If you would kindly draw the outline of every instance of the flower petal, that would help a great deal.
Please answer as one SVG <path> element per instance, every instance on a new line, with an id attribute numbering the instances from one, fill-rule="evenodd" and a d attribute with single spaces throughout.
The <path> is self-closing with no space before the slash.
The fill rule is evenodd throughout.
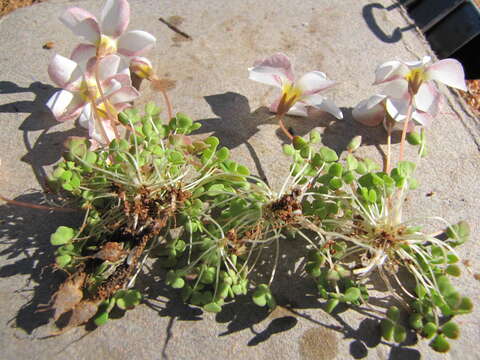
<path id="1" fill-rule="evenodd" d="M 382 94 L 395 98 L 404 98 L 409 97 L 408 86 L 408 81 L 402 78 L 398 78 L 391 81 L 386 84 L 382 91 Z"/>
<path id="2" fill-rule="evenodd" d="M 150 50 L 154 45 L 156 40 L 155 37 L 147 32 L 138 30 L 133 30 L 135 31 L 130 31 L 124 34 L 119 38 L 118 45 L 118 51 L 119 53 L 128 57 L 138 56 Z"/>
<path id="3" fill-rule="evenodd" d="M 279 105 L 282 97 L 280 97 L 274 101 L 269 107 L 269 111 L 275 113 L 277 112 L 278 108 Z"/>
<path id="4" fill-rule="evenodd" d="M 110 120 L 106 119 L 101 119 L 101 124 L 96 120 L 92 113 L 92 108 L 89 103 L 83 110 L 80 116 L 79 121 L 80 125 L 85 128 L 89 129 L 89 136 L 92 141 L 93 148 L 97 147 L 101 144 L 106 145 L 104 134 L 104 132 L 107 137 L 109 142 L 115 138 L 115 133 Z"/>
<path id="5" fill-rule="evenodd" d="M 386 101 L 386 110 L 393 120 L 397 122 L 405 120 L 407 113 L 408 109 L 408 105 L 409 99 L 401 98 L 403 99 L 395 98 L 387 98 Z"/>
<path id="6" fill-rule="evenodd" d="M 400 78 L 406 75 L 409 71 L 407 66 L 402 63 L 398 61 L 390 61 L 380 65 L 375 72 L 375 80 L 374 84 L 379 84 Z"/>
<path id="7" fill-rule="evenodd" d="M 307 106 L 305 103 L 298 101 L 300 102 L 297 102 L 288 110 L 287 115 L 295 116 L 306 117 L 308 116 L 308 111 Z"/>
<path id="8" fill-rule="evenodd" d="M 465 76 L 462 64 L 458 61 L 454 59 L 443 59 L 433 64 L 427 68 L 427 75 L 429 79 L 438 81 L 448 86 L 456 88 L 465 91 L 467 91 L 465 80 Z"/>
<path id="9" fill-rule="evenodd" d="M 79 125 L 86 129 L 88 129 L 91 118 L 93 118 L 92 113 L 92 108 L 90 103 L 88 103 L 83 109 L 78 120 L 79 121 Z"/>
<path id="10" fill-rule="evenodd" d="M 118 71 L 121 61 L 120 57 L 116 55 L 108 55 L 100 60 L 98 64 L 98 72 L 99 80 L 102 81 L 102 82 L 118 73 Z"/>
<path id="11" fill-rule="evenodd" d="M 128 26 L 130 17 L 130 8 L 129 4 L 127 0 L 107 0 L 107 1 L 102 10 L 101 21 L 101 29 L 103 33 L 114 38 L 118 38 L 119 36 L 123 34 Z"/>
<path id="12" fill-rule="evenodd" d="M 60 87 L 65 88 L 68 84 L 73 82 L 77 82 L 81 80 L 82 72 L 79 68 L 76 62 L 60 55 L 56 54 L 52 59 L 48 67 L 48 73 L 51 79 L 54 83 Z"/>
<path id="13" fill-rule="evenodd" d="M 373 127 L 378 125 L 384 120 L 385 116 L 385 107 L 384 102 L 387 96 L 383 95 L 374 95 L 368 99 L 363 100 L 356 105 L 352 112 L 353 118 L 364 125 Z"/>
<path id="14" fill-rule="evenodd" d="M 95 45 L 87 44 L 79 44 L 73 51 L 70 58 L 74 61 L 85 71 L 88 62 L 91 58 L 96 56 L 96 47 Z"/>
<path id="15" fill-rule="evenodd" d="M 109 97 L 109 95 L 123 87 L 132 86 L 131 79 L 129 75 L 125 74 L 117 74 L 113 76 L 102 82 L 102 86 L 105 96 Z"/>
<path id="16" fill-rule="evenodd" d="M 83 100 L 80 96 L 76 96 L 70 92 L 66 90 L 60 90 L 53 94 L 47 102 L 46 106 L 50 109 L 57 120 L 58 121 L 62 122 L 70 120 L 75 120 L 79 116 L 81 111 L 85 104 Z"/>
<path id="17" fill-rule="evenodd" d="M 95 44 L 100 40 L 100 28 L 98 23 L 94 15 L 83 9 L 78 7 L 73 7 L 66 10 L 64 14 L 60 17 L 60 21 L 69 28 L 76 35 L 82 37 L 90 43 Z"/>
<path id="18" fill-rule="evenodd" d="M 305 74 L 296 82 L 296 86 L 301 90 L 303 95 L 309 95 L 317 93 L 334 85 L 336 83 L 333 81 L 328 79 L 324 73 L 319 71 L 313 71 Z"/>
<path id="19" fill-rule="evenodd" d="M 109 95 L 107 97 L 109 101 L 113 104 L 126 103 L 130 102 L 134 100 L 140 95 L 138 91 L 134 88 L 131 86 L 124 86 L 118 90 L 113 92 Z"/>
<path id="20" fill-rule="evenodd" d="M 438 115 L 441 96 L 440 92 L 436 89 L 435 85 L 429 82 L 422 84 L 414 98 L 415 100 L 415 105 L 416 109 L 420 110 L 420 111 L 429 113 L 430 115 L 434 116 Z"/>
<path id="21" fill-rule="evenodd" d="M 248 69 L 249 71 L 249 79 L 272 86 L 281 87 L 286 83 L 291 83 L 294 81 L 293 68 L 289 59 L 284 53 L 277 53 L 269 57 L 255 62 L 253 67 Z"/>
<path id="22" fill-rule="evenodd" d="M 421 60 L 405 62 L 402 62 L 411 69 L 419 68 L 424 67 L 430 62 L 431 62 L 431 57 L 429 56 L 424 56 Z"/>
<path id="23" fill-rule="evenodd" d="M 108 80 L 108 81 L 103 83 L 102 86 L 104 93 L 105 96 L 107 97 L 113 93 L 117 91 L 123 87 L 122 83 L 118 81 L 114 78 L 113 77 Z M 98 101 L 101 102 L 101 100 L 99 97 Z M 130 84 L 126 85 L 130 87 Z"/>
<path id="24" fill-rule="evenodd" d="M 302 102 L 306 103 L 306 104 L 326 112 L 330 113 L 338 119 L 343 119 L 343 115 L 341 111 L 333 102 L 322 96 L 317 94 L 313 94 L 307 96 L 302 99 Z"/>
<path id="25" fill-rule="evenodd" d="M 419 125 L 427 127 L 430 126 L 433 121 L 433 116 L 429 113 L 421 111 L 414 111 L 412 115 L 412 118 L 413 122 Z"/>

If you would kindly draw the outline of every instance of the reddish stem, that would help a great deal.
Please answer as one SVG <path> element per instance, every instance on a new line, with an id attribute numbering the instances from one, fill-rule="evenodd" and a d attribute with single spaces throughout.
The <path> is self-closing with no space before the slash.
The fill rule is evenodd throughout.
<path id="1" fill-rule="evenodd" d="M 279 120 L 279 125 L 281 129 L 287 137 L 291 140 L 293 140 L 293 136 L 286 128 L 283 122 L 282 116 L 277 114 L 278 122 Z"/>
<path id="2" fill-rule="evenodd" d="M 81 209 L 70 208 L 54 207 L 40 205 L 17 201 L 8 199 L 0 195 L 0 200 L 1 200 L 11 205 L 19 206 L 24 207 L 41 210 L 53 211 L 70 212 L 74 212 L 81 211 Z"/>
<path id="3" fill-rule="evenodd" d="M 411 96 L 409 103 L 406 117 L 405 122 L 403 129 L 401 138 L 400 147 L 399 161 L 402 161 L 404 156 L 404 148 L 408 126 L 410 120 L 413 112 L 413 96 Z"/>
<path id="4" fill-rule="evenodd" d="M 169 120 L 172 119 L 173 115 L 173 110 L 172 105 L 170 101 L 169 97 L 166 91 L 164 90 L 161 91 L 161 92 L 164 98 L 164 100 L 167 106 L 168 116 L 169 116 Z"/>
<path id="5" fill-rule="evenodd" d="M 392 123 L 389 121 L 387 124 L 387 150 L 385 167 L 385 171 L 388 175 L 390 174 L 391 166 L 391 141 L 392 127 Z"/>

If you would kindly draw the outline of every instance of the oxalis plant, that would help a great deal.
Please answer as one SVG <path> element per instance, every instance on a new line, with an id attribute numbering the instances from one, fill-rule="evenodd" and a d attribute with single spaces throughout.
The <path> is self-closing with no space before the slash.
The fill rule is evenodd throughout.
<path id="1" fill-rule="evenodd" d="M 310 107 L 328 112 L 340 120 L 343 116 L 339 108 L 320 93 L 335 84 L 323 72 L 311 71 L 296 80 L 291 62 L 286 55 L 278 53 L 257 62 L 249 70 L 249 79 L 280 88 L 282 94 L 270 107 L 281 129 L 292 142 L 282 148 L 291 163 L 282 186 L 276 190 L 250 174 L 248 168 L 230 159 L 228 151 L 215 136 L 202 139 L 190 135 L 201 126 L 183 113 L 174 113 L 167 91 L 174 82 L 157 77 L 150 61 L 143 56 L 155 43 L 154 36 L 139 30 L 127 31 L 130 9 L 127 0 L 107 0 L 99 20 L 86 10 L 75 7 L 68 9 L 59 19 L 86 42 L 76 46 L 70 57 L 54 56 L 48 69 L 51 80 L 61 88 L 46 103 L 58 121 L 76 120 L 88 130 L 88 138 L 69 138 L 65 144 L 64 160 L 57 164 L 48 182 L 51 189 L 66 198 L 69 206 L 85 211 L 83 222 L 76 228 L 61 226 L 51 235 L 51 243 L 56 247 L 56 264 L 66 275 L 47 308 L 53 310 L 53 319 L 59 329 L 57 334 L 92 320 L 98 326 L 105 323 L 114 307 L 129 310 L 142 301 L 142 294 L 134 288 L 136 278 L 150 256 L 165 270 L 164 282 L 180 292 L 184 300 L 209 312 L 220 312 L 225 303 L 250 293 L 255 304 L 272 310 L 277 305 L 270 287 L 276 276 L 281 246 L 287 246 L 285 238 L 295 238 L 306 270 L 318 287 L 319 298 L 325 299 L 325 310 L 330 313 L 341 303 L 367 307 L 383 316 L 380 326 L 384 340 L 402 343 L 410 330 L 428 339 L 433 350 L 446 353 L 450 346 L 448 340 L 459 337 L 459 327 L 453 317 L 471 312 L 473 306 L 470 299 L 461 295 L 449 278 L 461 275 L 455 248 L 467 240 L 470 227 L 464 222 L 453 225 L 438 217 L 405 220 L 402 207 L 407 193 L 418 185 L 414 176 L 419 160 L 426 155 L 426 128 L 438 113 L 441 97 L 433 81 L 465 90 L 463 69 L 456 60 L 446 59 L 430 65 L 429 56 L 418 62 L 387 62 L 377 69 L 375 83 L 385 85 L 381 93 L 359 103 L 353 110 L 354 119 L 367 126 L 384 125 L 387 138 L 386 159 L 382 167 L 370 159 L 357 156 L 356 151 L 361 145 L 361 137 L 354 138 L 342 155 L 320 144 L 322 136 L 314 130 L 305 138 L 292 135 L 285 124 L 284 115 L 307 116 Z M 155 103 L 149 103 L 141 110 L 131 105 L 140 95 L 138 88 L 142 80 L 150 81 L 152 89 L 163 96 L 167 115 Z M 374 278 L 381 278 L 393 305 L 384 313 L 369 304 L 369 294 L 375 285 Z M 258 277 L 262 256 L 272 250 L 274 262 L 266 275 Z M 398 159 L 392 154 L 391 139 L 394 131 L 402 131 Z M 407 143 L 418 148 L 418 156 L 414 162 L 404 159 L 404 149 Z M 430 232 L 424 229 L 433 222 L 438 223 L 438 231 Z M 269 279 L 259 284 L 257 278 Z"/>

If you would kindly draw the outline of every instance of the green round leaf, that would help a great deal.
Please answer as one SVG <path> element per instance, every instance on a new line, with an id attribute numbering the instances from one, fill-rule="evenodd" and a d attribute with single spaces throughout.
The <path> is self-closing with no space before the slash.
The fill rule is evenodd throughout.
<path id="1" fill-rule="evenodd" d="M 204 284 L 211 284 L 215 281 L 216 273 L 216 269 L 213 267 L 208 267 L 210 268 L 206 268 L 203 272 L 200 279 L 200 282 Z"/>
<path id="2" fill-rule="evenodd" d="M 319 132 L 315 130 L 311 130 L 309 135 L 310 143 L 313 144 L 317 143 L 321 141 L 321 136 Z"/>
<path id="3" fill-rule="evenodd" d="M 339 281 L 341 277 L 340 276 L 339 272 L 334 270 L 329 270 L 327 274 L 327 280 L 332 281 Z"/>
<path id="4" fill-rule="evenodd" d="M 361 146 L 362 140 L 362 136 L 358 135 L 359 136 L 356 136 L 351 140 L 347 146 L 347 150 L 350 152 L 354 152 L 355 151 Z"/>
<path id="5" fill-rule="evenodd" d="M 259 294 L 255 293 L 252 295 L 252 299 L 254 303 L 258 306 L 263 307 L 267 304 L 267 300 L 265 295 L 263 294 Z"/>
<path id="6" fill-rule="evenodd" d="M 230 154 L 229 148 L 223 147 L 219 150 L 218 150 L 216 154 L 217 158 L 221 161 L 227 160 L 229 158 Z"/>
<path id="7" fill-rule="evenodd" d="M 299 150 L 303 148 L 308 147 L 308 144 L 305 139 L 302 138 L 298 136 L 295 136 L 292 141 L 292 142 L 294 149 Z"/>
<path id="8" fill-rule="evenodd" d="M 381 332 L 382 336 L 385 340 L 390 341 L 394 338 L 395 323 L 388 319 L 383 319 L 381 322 Z"/>
<path id="9" fill-rule="evenodd" d="M 435 337 L 435 339 L 431 342 L 430 346 L 436 351 L 441 353 L 445 353 L 449 351 L 450 347 L 449 343 L 446 339 L 444 335 L 440 334 Z"/>
<path id="10" fill-rule="evenodd" d="M 361 294 L 361 290 L 355 287 L 351 287 L 347 289 L 344 295 L 344 300 L 348 302 L 354 302 L 358 300 L 360 298 Z"/>
<path id="11" fill-rule="evenodd" d="M 332 313 L 333 311 L 339 303 L 340 301 L 337 299 L 332 299 L 328 300 L 325 306 L 325 311 L 328 313 Z"/>
<path id="12" fill-rule="evenodd" d="M 96 326 L 101 326 L 105 324 L 109 319 L 109 313 L 105 311 L 98 314 L 94 317 L 94 322 Z"/>
<path id="13" fill-rule="evenodd" d="M 394 329 L 394 338 L 395 342 L 400 343 L 404 342 L 406 340 L 407 334 L 405 327 L 400 325 L 396 325 Z"/>
<path id="14" fill-rule="evenodd" d="M 59 226 L 55 232 L 51 235 L 50 240 L 51 244 L 55 246 L 57 246 L 65 244 L 71 241 L 75 235 L 75 231 L 72 228 L 64 226 Z"/>
<path id="15" fill-rule="evenodd" d="M 308 262 L 305 267 L 306 272 L 312 276 L 313 277 L 318 277 L 321 275 L 321 271 L 320 266 L 318 263 L 314 262 Z"/>
<path id="16" fill-rule="evenodd" d="M 328 174 L 334 177 L 341 177 L 343 172 L 343 168 L 341 164 L 337 163 L 334 163 L 329 167 Z"/>
<path id="17" fill-rule="evenodd" d="M 295 154 L 295 150 L 293 146 L 288 144 L 284 144 L 282 150 L 283 148 L 283 153 L 288 156 L 293 156 Z"/>
<path id="18" fill-rule="evenodd" d="M 437 332 L 438 327 L 437 326 L 435 323 L 431 322 L 427 322 L 424 326 L 422 330 L 423 335 L 428 339 L 432 338 Z"/>
<path id="19" fill-rule="evenodd" d="M 210 145 L 211 148 L 216 149 L 220 142 L 218 138 L 213 136 L 210 137 L 208 137 L 204 142 L 209 145 Z"/>
<path id="20" fill-rule="evenodd" d="M 342 179 L 338 178 L 332 178 L 329 182 L 328 184 L 330 189 L 333 190 L 337 190 L 341 188 L 343 184 Z"/>
<path id="21" fill-rule="evenodd" d="M 214 301 L 203 306 L 203 309 L 208 312 L 217 313 L 219 313 L 220 312 L 222 308 L 216 303 Z"/>
<path id="22" fill-rule="evenodd" d="M 449 321 L 442 326 L 441 330 L 443 334 L 447 337 L 452 339 L 456 339 L 459 337 L 460 331 L 460 330 L 457 324 L 452 321 Z"/>
<path id="23" fill-rule="evenodd" d="M 400 316 L 400 312 L 399 308 L 395 306 L 391 306 L 388 310 L 387 313 L 387 317 L 394 322 L 396 322 L 398 321 Z"/>
<path id="24" fill-rule="evenodd" d="M 343 181 L 347 184 L 351 184 L 355 180 L 355 176 L 353 172 L 354 171 L 346 171 L 343 175 L 342 177 Z"/>
<path id="25" fill-rule="evenodd" d="M 458 307 L 457 312 L 464 313 L 470 313 L 473 309 L 473 303 L 471 299 L 467 297 L 462 297 L 461 301 Z"/>
<path id="26" fill-rule="evenodd" d="M 334 162 L 338 160 L 338 156 L 335 151 L 327 147 L 322 147 L 319 152 L 320 156 L 324 162 Z"/>
<path id="27" fill-rule="evenodd" d="M 423 327 L 423 322 L 422 315 L 417 313 L 413 313 L 415 314 L 411 314 L 409 318 L 409 323 L 412 328 L 416 330 L 421 330 Z"/>
<path id="28" fill-rule="evenodd" d="M 408 133 L 406 138 L 408 142 L 412 145 L 420 145 L 421 143 L 421 138 L 420 134 L 414 131 Z"/>
<path id="29" fill-rule="evenodd" d="M 167 274 L 165 283 L 173 288 L 178 289 L 183 288 L 183 287 L 185 284 L 185 282 L 183 278 L 177 274 L 174 270 L 170 270 Z"/>
<path id="30" fill-rule="evenodd" d="M 246 166 L 242 165 L 238 165 L 236 171 L 239 175 L 246 176 L 250 175 L 250 171 L 249 170 Z"/>
<path id="31" fill-rule="evenodd" d="M 180 128 L 188 128 L 193 124 L 193 120 L 189 117 L 186 115 L 182 113 L 177 113 L 176 116 L 177 122 L 177 126 Z"/>
<path id="32" fill-rule="evenodd" d="M 350 154 L 348 154 L 346 158 L 347 165 L 347 169 L 351 171 L 357 169 L 358 165 L 358 161 L 354 155 Z"/>
<path id="33" fill-rule="evenodd" d="M 71 263 L 72 258 L 70 255 L 66 254 L 65 255 L 61 255 L 56 257 L 56 262 L 58 266 L 62 268 L 66 266 Z"/>
<path id="34" fill-rule="evenodd" d="M 456 265 L 448 265 L 446 269 L 446 273 L 450 275 L 455 277 L 459 277 L 461 275 L 461 271 L 459 267 Z"/>

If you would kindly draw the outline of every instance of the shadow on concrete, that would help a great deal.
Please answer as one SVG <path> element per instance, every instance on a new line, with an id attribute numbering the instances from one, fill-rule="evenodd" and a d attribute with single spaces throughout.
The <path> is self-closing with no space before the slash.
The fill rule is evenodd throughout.
<path id="1" fill-rule="evenodd" d="M 261 130 L 259 126 L 266 124 L 274 124 L 273 114 L 264 106 L 252 111 L 247 98 L 239 93 L 227 92 L 222 94 L 218 94 L 204 97 L 214 113 L 219 117 L 197 120 L 203 126 L 193 134 L 211 133 L 220 139 L 221 144 L 231 149 L 245 144 L 255 164 L 259 175 L 262 180 L 267 181 L 262 165 L 262 161 L 251 144 L 249 139 Z M 293 135 L 304 136 L 314 129 L 318 129 L 322 134 L 322 143 L 340 153 L 346 149 L 349 142 L 357 135 L 362 135 L 363 145 L 375 145 L 381 151 L 379 144 L 385 144 L 387 139 L 385 131 L 381 125 L 374 127 L 366 127 L 355 121 L 352 116 L 352 108 L 341 108 L 345 118 L 339 121 L 329 114 L 310 108 L 308 118 L 289 116 L 284 117 L 285 125 Z M 275 134 L 286 144 L 291 142 L 278 127 Z M 393 133 L 392 143 L 400 142 L 400 133 Z"/>
<path id="2" fill-rule="evenodd" d="M 15 318 L 10 320 L 12 327 L 21 328 L 30 335 L 37 328 L 48 323 L 52 313 L 48 311 L 37 311 L 44 305 L 48 303 L 64 276 L 59 272 L 54 272 L 50 265 L 54 263 L 54 247 L 49 243 L 50 236 L 59 225 L 77 226 L 81 219 L 82 213 L 53 212 L 17 206 L 7 205 L 0 206 L 0 234 L 2 249 L 0 256 L 4 265 L 0 268 L 0 278 L 16 277 L 19 282 L 16 292 L 23 294 L 26 300 L 18 312 Z M 43 194 L 38 192 L 18 196 L 15 200 L 32 204 L 47 205 Z"/>
<path id="3" fill-rule="evenodd" d="M 379 326 L 381 318 L 377 317 L 376 315 L 358 308 L 351 309 L 367 316 L 360 324 L 358 329 L 351 327 L 340 315 L 344 308 L 337 309 L 331 315 L 339 325 L 333 325 L 324 323 L 306 314 L 302 313 L 295 309 L 288 309 L 295 315 L 322 327 L 342 334 L 344 339 L 352 339 L 349 349 L 351 356 L 355 359 L 361 359 L 369 357 L 368 350 L 374 348 L 380 344 L 390 347 L 390 352 L 388 358 L 390 360 L 411 359 L 418 360 L 422 357 L 418 350 L 408 347 L 416 344 L 418 339 L 415 333 L 410 331 L 407 335 L 407 339 L 402 344 L 392 344 L 382 340 Z"/>
<path id="4" fill-rule="evenodd" d="M 86 136 L 86 131 L 77 127 L 66 131 L 50 131 L 51 128 L 59 124 L 45 105 L 47 101 L 58 89 L 52 86 L 37 81 L 30 84 L 29 87 L 21 87 L 14 83 L 9 81 L 0 81 L 0 94 L 32 93 L 36 98 L 30 101 L 26 100 L 22 100 L 6 104 L 0 105 L 0 113 L 17 113 L 18 118 L 20 118 L 19 113 L 30 113 L 20 125 L 18 129 L 22 131 L 25 148 L 27 152 L 21 159 L 30 165 L 37 180 L 40 186 L 45 189 L 45 183 L 47 176 L 44 167 L 55 163 L 60 159 L 63 147 L 63 143 L 69 136 Z M 36 135 L 36 139 L 33 143 L 30 139 L 29 134 L 34 132 L 40 132 L 40 135 Z"/>
<path id="5" fill-rule="evenodd" d="M 279 274 L 272 285 L 272 291 L 276 296 L 279 308 L 287 310 L 283 313 L 270 312 L 253 304 L 249 296 L 239 297 L 235 303 L 227 303 L 216 317 L 217 322 L 226 324 L 227 330 L 218 336 L 225 336 L 248 329 L 253 333 L 247 346 L 254 346 L 266 341 L 277 334 L 294 328 L 301 316 L 352 338 L 351 353 L 356 358 L 360 358 L 367 352 L 367 348 L 379 343 L 378 329 L 374 331 L 371 318 L 366 319 L 357 330 L 351 328 L 338 314 L 346 309 L 341 307 L 333 314 L 340 326 L 323 324 L 301 313 L 297 310 L 321 308 L 314 282 L 305 275 L 297 262 L 302 256 L 302 247 L 298 246 L 298 240 L 292 239 L 284 241 L 280 253 L 280 264 L 277 270 Z M 54 261 L 54 247 L 50 245 L 49 237 L 59 225 L 76 226 L 81 222 L 81 214 L 47 212 L 26 208 L 5 205 L 0 207 L 1 228 L 0 234 L 4 248 L 0 254 L 7 264 L 0 268 L 0 277 L 6 278 L 18 275 L 28 275 L 27 285 L 19 284 L 19 292 L 27 291 L 32 293 L 17 314 L 14 325 L 31 334 L 38 327 L 48 323 L 51 313 L 37 311 L 40 305 L 48 303 L 63 276 L 59 273 L 52 274 L 48 266 Z M 31 112 L 20 127 L 24 134 L 28 152 L 24 157 L 34 170 L 43 170 L 43 166 L 54 163 L 59 159 L 62 143 L 66 137 L 77 134 L 76 130 L 47 133 L 56 123 L 43 104 L 55 89 L 35 82 L 28 88 L 21 88 L 12 83 L 2 82 L 0 88 L 4 92 L 34 92 L 37 98 L 31 102 L 22 101 L 4 105 L 0 109 L 4 112 Z M 246 143 L 260 174 L 264 176 L 260 160 L 248 140 L 259 131 L 259 125 L 274 122 L 267 108 L 260 108 L 252 112 L 246 97 L 235 93 L 229 92 L 205 97 L 217 118 L 200 120 L 203 126 L 199 133 L 213 132 L 226 147 L 233 148 Z M 162 357 L 167 358 L 168 345 L 173 336 L 175 321 L 197 321 L 202 319 L 202 309 L 184 304 L 178 292 L 159 281 L 165 277 L 165 272 L 156 262 L 149 271 L 142 272 L 138 278 L 136 287 L 145 294 L 145 304 L 158 312 L 159 316 L 168 317 L 167 335 L 163 348 Z M 353 136 L 362 135 L 366 144 L 376 144 L 386 137 L 382 127 L 367 128 L 353 121 L 350 108 L 343 108 L 344 120 L 339 121 L 324 113 L 312 113 L 310 118 L 285 117 L 285 122 L 294 134 L 302 136 L 318 127 L 323 128 L 323 143 L 339 152 L 343 151 Z M 265 252 L 262 267 L 254 276 L 254 283 L 266 283 L 274 262 L 273 251 Z M 43 194 L 39 192 L 20 196 L 14 200 L 40 204 L 45 202 Z M 32 145 L 28 140 L 29 131 L 42 131 L 39 139 Z M 392 349 L 392 354 L 403 354 L 402 347 Z M 286 142 L 290 142 L 278 129 L 277 135 Z M 263 331 L 257 331 L 254 327 L 263 322 Z"/>
<path id="6" fill-rule="evenodd" d="M 240 94 L 232 92 L 225 92 L 227 93 L 213 95 L 205 97 L 206 102 L 210 105 L 212 112 L 219 117 L 199 120 L 198 121 L 203 126 L 193 134 L 201 134 L 213 132 L 212 136 L 218 137 L 222 145 L 230 149 L 233 149 L 243 144 L 245 144 L 254 162 L 260 177 L 265 181 L 267 180 L 259 158 L 255 150 L 248 140 L 260 130 L 259 125 L 270 123 L 274 123 L 272 115 L 266 107 L 262 107 L 252 112 L 247 98 Z"/>
<path id="7" fill-rule="evenodd" d="M 419 358 L 419 353 L 415 350 L 406 347 L 416 343 L 416 336 L 410 332 L 406 341 L 397 347 L 381 340 L 379 325 L 381 319 L 369 309 L 339 305 L 332 314 L 333 324 L 319 321 L 301 310 L 306 309 L 322 309 L 324 301 L 319 299 L 314 281 L 304 273 L 302 263 L 298 261 L 305 253 L 300 239 L 285 239 L 280 249 L 280 260 L 277 270 L 277 275 L 271 287 L 279 306 L 271 313 L 267 308 L 260 308 L 252 302 L 250 295 L 236 297 L 234 301 L 228 302 L 222 307 L 222 311 L 215 316 L 216 322 L 226 325 L 226 330 L 217 335 L 221 337 L 248 330 L 252 335 L 246 346 L 256 346 L 283 332 L 293 329 L 303 319 L 342 334 L 344 338 L 351 339 L 350 352 L 353 358 L 360 359 L 368 356 L 368 349 L 374 348 L 380 343 L 391 347 L 390 359 L 398 359 L 406 355 L 414 359 Z M 161 268 L 155 261 L 151 268 L 138 277 L 136 286 L 144 295 L 144 303 L 163 317 L 168 317 L 167 335 L 163 348 L 163 358 L 168 360 L 168 344 L 174 336 L 174 324 L 178 321 L 197 321 L 203 319 L 203 312 L 200 308 L 184 304 L 179 291 L 166 286 L 161 280 L 165 278 L 166 270 Z M 274 263 L 273 247 L 264 251 L 257 267 L 251 275 L 251 283 L 267 283 Z M 356 330 L 344 320 L 341 314 L 350 309 L 366 317 Z M 392 305 L 392 301 L 382 298 L 376 301 L 376 305 L 385 309 Z M 374 289 L 382 291 L 382 286 L 375 284 Z"/>
<path id="8" fill-rule="evenodd" d="M 414 25 L 409 25 L 405 27 L 401 28 L 397 27 L 391 34 L 385 32 L 379 24 L 373 10 L 391 11 L 401 6 L 399 3 L 394 4 L 387 7 L 379 3 L 370 3 L 372 4 L 365 5 L 362 10 L 362 15 L 367 25 L 374 35 L 380 40 L 386 43 L 394 43 L 400 41 L 402 37 L 402 33 L 410 30 L 414 29 Z"/>

